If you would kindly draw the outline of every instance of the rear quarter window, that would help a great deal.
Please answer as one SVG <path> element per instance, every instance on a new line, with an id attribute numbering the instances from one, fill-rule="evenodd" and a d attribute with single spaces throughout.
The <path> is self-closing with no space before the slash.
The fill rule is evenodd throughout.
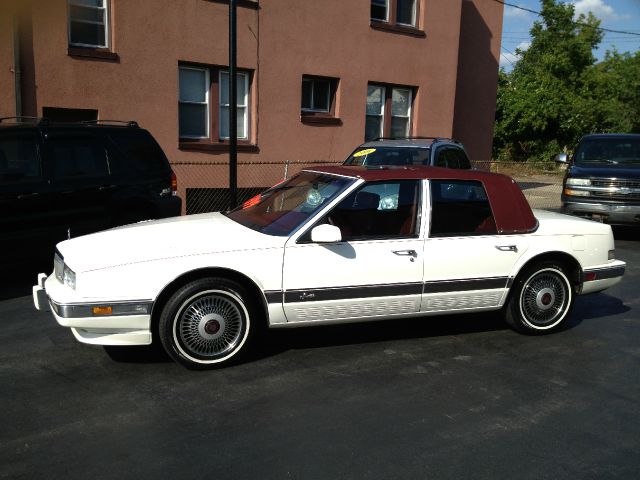
<path id="1" fill-rule="evenodd" d="M 482 235 L 493 234 L 497 233 L 496 225 L 486 192 L 481 182 L 477 181 L 447 180 L 431 180 L 431 221 L 430 236 L 435 237 Z"/>
<path id="2" fill-rule="evenodd" d="M 142 130 L 124 129 L 115 133 L 109 135 L 112 141 L 123 156 L 124 163 L 123 167 L 128 171 L 144 176 L 153 176 L 166 175 L 169 171 L 169 166 L 165 155 L 161 148 L 149 132 Z"/>

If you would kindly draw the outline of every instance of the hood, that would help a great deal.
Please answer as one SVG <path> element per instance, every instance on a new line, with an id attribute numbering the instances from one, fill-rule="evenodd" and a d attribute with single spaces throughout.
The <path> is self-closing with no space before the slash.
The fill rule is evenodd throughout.
<path id="1" fill-rule="evenodd" d="M 574 164 L 568 169 L 567 176 L 572 177 L 590 177 L 613 178 L 640 180 L 640 163 L 635 167 L 624 167 L 613 164 L 601 164 L 589 166 L 579 166 Z"/>
<path id="2" fill-rule="evenodd" d="M 203 214 L 182 216 L 153 221 L 146 221 L 76 238 L 62 242 L 57 247 L 69 267 L 76 272 L 80 272 L 121 265 L 167 258 L 244 250 L 265 249 L 283 246 L 287 238 L 266 235 L 247 228 L 217 212 Z"/>
<path id="3" fill-rule="evenodd" d="M 586 219 L 545 210 L 538 210 L 533 210 L 534 215 L 538 220 L 539 226 L 535 233 L 539 235 L 550 235 L 559 234 L 578 235 L 595 234 L 608 235 L 611 229 L 610 225 Z"/>

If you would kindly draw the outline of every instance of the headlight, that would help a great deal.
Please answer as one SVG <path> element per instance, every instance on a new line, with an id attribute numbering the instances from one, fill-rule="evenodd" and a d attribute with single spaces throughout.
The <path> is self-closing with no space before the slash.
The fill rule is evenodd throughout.
<path id="1" fill-rule="evenodd" d="M 66 285 L 75 290 L 76 288 L 76 276 L 75 272 L 68 267 L 64 262 L 64 260 L 60 253 L 56 250 L 54 257 L 54 273 L 56 278 L 62 283 Z"/>
<path id="2" fill-rule="evenodd" d="M 56 251 L 54 258 L 54 272 L 57 279 L 62 283 L 64 283 L 63 278 L 64 264 L 62 256 L 57 252 Z"/>
<path id="3" fill-rule="evenodd" d="M 569 186 L 591 186 L 591 181 L 590 179 L 582 178 L 568 178 L 566 181 L 566 185 Z"/>
<path id="4" fill-rule="evenodd" d="M 76 288 L 76 274 L 66 265 L 64 265 L 63 276 L 63 283 L 71 288 L 75 290 Z"/>

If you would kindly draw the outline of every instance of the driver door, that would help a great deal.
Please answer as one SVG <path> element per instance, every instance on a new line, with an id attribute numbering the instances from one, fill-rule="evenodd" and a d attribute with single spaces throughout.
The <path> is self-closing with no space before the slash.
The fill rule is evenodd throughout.
<path id="1" fill-rule="evenodd" d="M 284 306 L 287 322 L 343 321 L 419 313 L 422 289 L 424 240 L 419 235 L 422 204 L 422 182 L 415 180 L 368 183 L 351 194 L 314 224 L 330 223 L 340 228 L 343 241 L 327 244 L 311 242 L 310 228 L 302 235 L 292 237 L 285 247 L 283 274 Z"/>

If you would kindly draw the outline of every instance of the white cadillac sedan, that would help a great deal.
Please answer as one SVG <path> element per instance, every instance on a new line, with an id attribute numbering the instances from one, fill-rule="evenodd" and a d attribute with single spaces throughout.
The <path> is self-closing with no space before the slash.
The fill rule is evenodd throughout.
<path id="1" fill-rule="evenodd" d="M 213 213 L 144 222 L 65 241 L 57 245 L 53 275 L 40 274 L 33 296 L 37 309 L 51 311 L 59 324 L 69 328 L 80 342 L 110 346 L 144 345 L 159 341 L 172 358 L 190 368 L 204 368 L 228 363 L 242 358 L 261 329 L 493 310 L 500 310 L 509 325 L 522 333 L 539 334 L 558 329 L 569 315 L 576 295 L 600 291 L 622 280 L 626 264 L 614 258 L 614 239 L 609 225 L 543 211 L 532 211 L 517 184 L 507 176 L 482 172 L 423 167 L 369 169 L 343 166 L 308 169 L 227 213 Z"/>

